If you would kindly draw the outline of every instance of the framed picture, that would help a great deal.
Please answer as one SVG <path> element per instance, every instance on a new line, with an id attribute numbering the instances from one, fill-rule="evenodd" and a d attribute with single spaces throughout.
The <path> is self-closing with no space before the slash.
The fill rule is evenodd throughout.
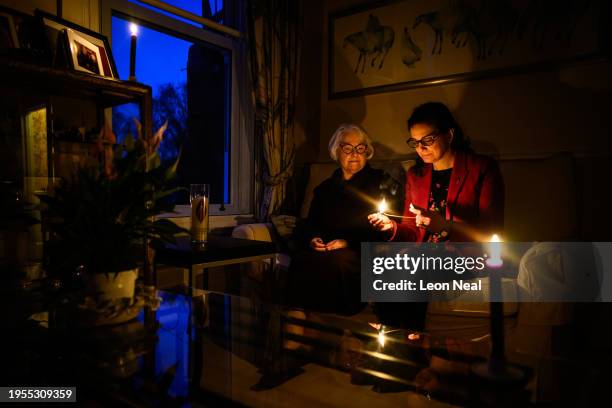
<path id="1" fill-rule="evenodd" d="M 44 28 L 50 50 L 57 64 L 62 64 L 60 60 L 66 58 L 69 66 L 74 67 L 73 53 L 71 48 L 66 49 L 64 33 L 69 35 L 76 36 L 92 45 L 97 49 L 98 59 L 102 66 L 99 75 L 112 78 L 119 79 L 118 73 L 112 53 L 110 45 L 106 36 L 57 17 L 53 15 L 37 9 L 35 14 L 41 19 Z M 84 45 L 83 40 L 79 44 Z"/>
<path id="2" fill-rule="evenodd" d="M 19 48 L 19 43 L 13 17 L 11 14 L 0 11 L 0 49 L 11 48 Z"/>
<path id="3" fill-rule="evenodd" d="M 73 69 L 98 75 L 104 75 L 104 70 L 101 59 L 102 60 L 98 47 L 93 44 L 81 36 L 71 29 L 65 29 L 66 35 L 68 43 L 68 47 L 70 55 L 70 61 Z"/>
<path id="4" fill-rule="evenodd" d="M 550 2 L 538 0 L 387 0 L 333 13 L 329 17 L 328 95 L 330 99 L 421 87 L 554 67 L 605 57 L 600 42 L 606 21 L 601 16 L 601 3 L 589 0 L 576 0 L 565 2 Z"/>
<path id="5" fill-rule="evenodd" d="M 33 16 L 0 5 L 0 49 L 11 49 L 11 55 L 28 59 L 43 60 L 48 56 L 44 40 L 44 36 L 38 19 Z"/>

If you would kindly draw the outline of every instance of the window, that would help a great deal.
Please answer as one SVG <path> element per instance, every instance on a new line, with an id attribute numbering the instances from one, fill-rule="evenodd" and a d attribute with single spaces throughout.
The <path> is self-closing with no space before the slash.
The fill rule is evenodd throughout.
<path id="1" fill-rule="evenodd" d="M 153 91 L 153 130 L 158 129 L 167 119 L 168 125 L 159 153 L 163 161 L 174 161 L 181 154 L 178 171 L 178 184 L 185 187 L 192 183 L 209 183 L 211 187 L 211 213 L 216 214 L 237 214 L 250 212 L 252 188 L 252 154 L 247 147 L 253 144 L 247 139 L 246 113 L 241 107 L 247 105 L 238 98 L 243 85 L 244 59 L 238 41 L 212 32 L 173 16 L 136 1 L 125 2 L 110 0 L 103 3 L 102 28 L 111 37 L 113 52 L 121 80 L 129 77 L 130 34 L 129 26 L 133 22 L 139 26 L 136 53 L 136 76 L 138 81 L 150 85 Z M 126 105 L 112 109 L 113 129 L 121 141 L 128 133 L 135 134 L 132 117 L 139 117 L 138 106 Z M 167 3 L 202 16 L 202 2 L 175 0 Z M 188 193 L 173 197 L 177 205 L 188 205 Z M 222 2 L 211 0 L 210 4 L 219 8 L 217 14 L 222 15 Z M 207 6 L 204 11 L 209 12 L 213 7 Z M 198 2 L 200 7 L 192 8 Z"/>

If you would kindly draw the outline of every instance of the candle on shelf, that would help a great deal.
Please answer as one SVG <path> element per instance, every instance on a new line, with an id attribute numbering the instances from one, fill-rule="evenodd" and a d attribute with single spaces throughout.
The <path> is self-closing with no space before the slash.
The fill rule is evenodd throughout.
<path id="1" fill-rule="evenodd" d="M 134 23 L 130 23 L 131 42 L 130 53 L 130 68 L 129 81 L 136 81 L 135 71 L 136 59 L 136 47 L 138 30 L 138 26 Z"/>

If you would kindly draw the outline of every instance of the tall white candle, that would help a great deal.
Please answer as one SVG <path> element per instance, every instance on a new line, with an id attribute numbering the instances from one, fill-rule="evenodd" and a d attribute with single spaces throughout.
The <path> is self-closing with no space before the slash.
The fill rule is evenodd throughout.
<path id="1" fill-rule="evenodd" d="M 502 253 L 502 241 L 496 233 L 490 239 L 488 248 L 489 252 L 489 256 L 487 260 L 486 259 L 486 264 L 491 268 L 499 268 L 503 266 Z"/>
<path id="2" fill-rule="evenodd" d="M 130 23 L 131 42 L 130 55 L 130 69 L 129 80 L 134 81 L 136 80 L 135 72 L 136 56 L 136 47 L 138 30 L 138 26 L 134 23 Z"/>

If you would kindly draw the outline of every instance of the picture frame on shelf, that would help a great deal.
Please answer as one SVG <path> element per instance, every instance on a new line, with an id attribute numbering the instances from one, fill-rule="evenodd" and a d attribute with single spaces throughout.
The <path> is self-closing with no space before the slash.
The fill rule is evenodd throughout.
<path id="1" fill-rule="evenodd" d="M 72 69 L 97 75 L 104 76 L 104 69 L 100 52 L 97 46 L 87 40 L 71 29 L 65 29 L 65 39 L 67 40 L 70 59 L 70 64 Z"/>
<path id="2" fill-rule="evenodd" d="M 118 73 L 108 38 L 104 35 L 94 31 L 40 10 L 36 10 L 35 15 L 39 18 L 44 29 L 47 40 L 48 46 L 53 56 L 54 65 L 59 65 L 63 64 L 73 68 L 75 67 L 72 50 L 69 47 L 69 41 L 66 34 L 72 33 L 95 47 L 102 67 L 98 75 L 103 76 L 108 78 L 119 79 Z M 82 71 L 85 72 L 94 73 L 94 71 Z M 84 44 L 81 40 L 80 44 Z"/>
<path id="3" fill-rule="evenodd" d="M 17 34 L 13 17 L 11 14 L 4 12 L 0 10 L 0 49 L 19 48 L 19 40 Z"/>
<path id="4" fill-rule="evenodd" d="M 33 60 L 39 62 L 47 61 L 48 57 L 47 48 L 45 44 L 43 32 L 38 20 L 35 16 L 24 13 L 4 6 L 0 6 L 0 48 L 3 54 L 9 54 L 13 57 L 26 60 Z"/>

